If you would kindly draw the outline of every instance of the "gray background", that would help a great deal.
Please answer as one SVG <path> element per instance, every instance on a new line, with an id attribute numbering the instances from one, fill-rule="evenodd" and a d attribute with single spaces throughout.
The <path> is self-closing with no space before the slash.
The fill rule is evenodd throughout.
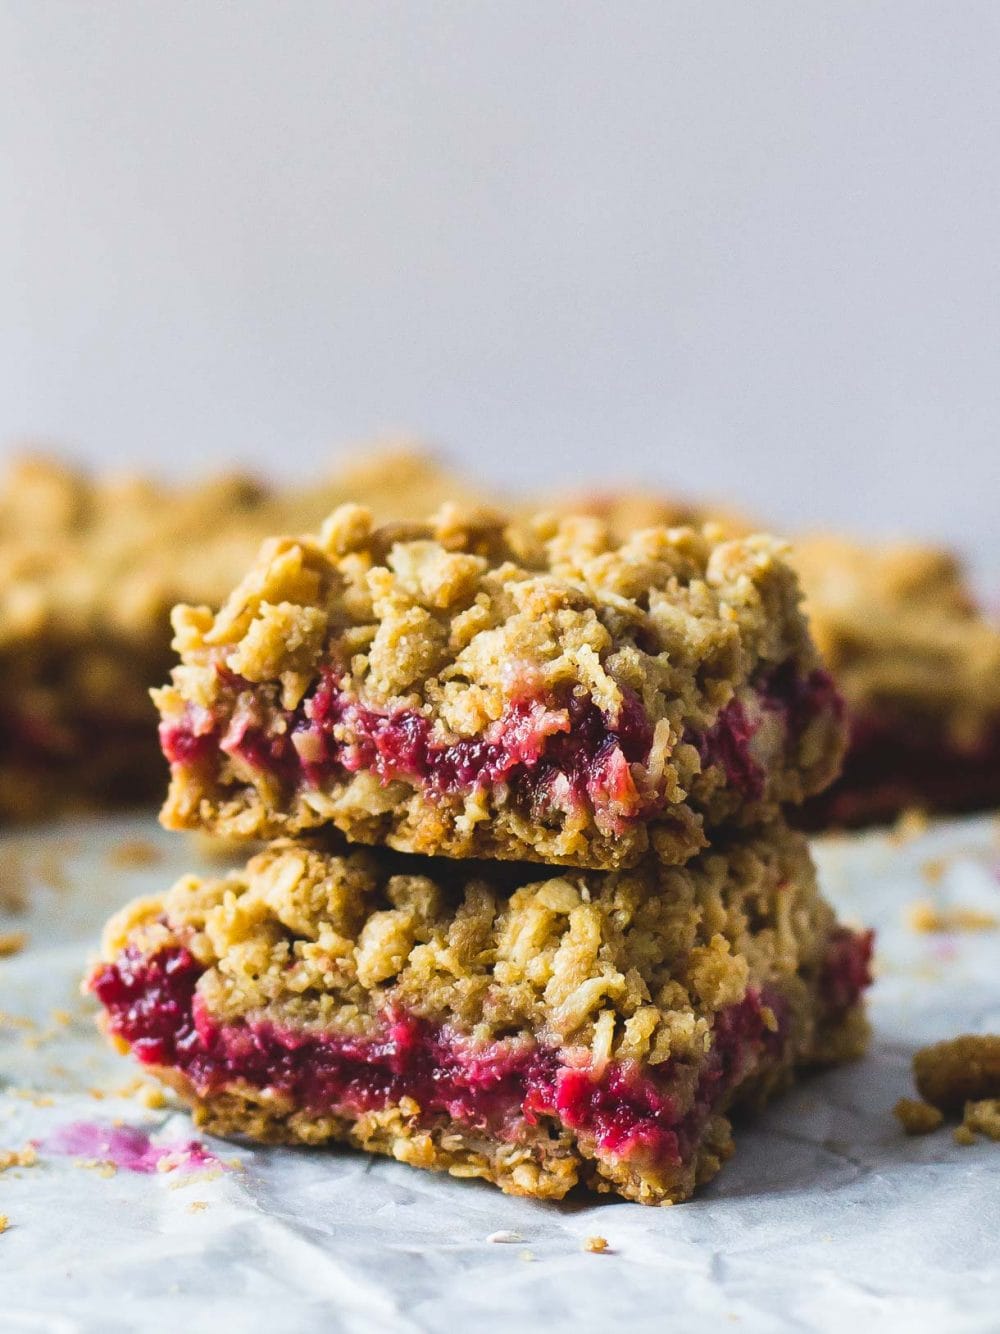
<path id="1" fill-rule="evenodd" d="M 996 566 L 1000 430 L 1000 7 L 993 3 L 752 3 L 480 3 L 308 3 L 0 0 L 0 439 L 50 441 L 88 460 L 198 472 L 233 460 L 306 474 L 344 441 L 402 429 L 434 439 L 483 476 L 526 483 L 642 478 L 736 500 L 786 523 L 825 521 L 866 531 L 913 531 L 949 539 Z"/>

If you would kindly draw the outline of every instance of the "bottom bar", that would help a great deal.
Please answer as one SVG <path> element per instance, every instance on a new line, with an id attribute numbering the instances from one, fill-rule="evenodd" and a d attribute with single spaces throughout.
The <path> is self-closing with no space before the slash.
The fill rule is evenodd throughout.
<path id="1" fill-rule="evenodd" d="M 677 868 L 648 860 L 629 872 L 543 872 L 536 866 L 447 862 L 363 849 L 332 854 L 302 842 L 278 842 L 224 879 L 184 878 L 162 898 L 139 900 L 108 923 L 102 961 L 89 977 L 108 1032 L 186 1099 L 207 1131 L 265 1142 L 345 1142 L 419 1166 L 492 1181 L 509 1193 L 559 1199 L 577 1183 L 646 1203 L 680 1202 L 714 1175 L 733 1148 L 728 1111 L 737 1104 L 760 1104 L 801 1066 L 859 1055 L 867 1035 L 859 998 L 870 977 L 871 935 L 841 927 L 820 895 L 802 836 L 777 826 Z"/>

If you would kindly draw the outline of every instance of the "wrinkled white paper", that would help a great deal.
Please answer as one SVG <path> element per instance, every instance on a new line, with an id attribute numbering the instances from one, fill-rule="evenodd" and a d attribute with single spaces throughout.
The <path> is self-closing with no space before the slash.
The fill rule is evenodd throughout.
<path id="1" fill-rule="evenodd" d="M 818 842 L 823 885 L 846 919 L 879 928 L 879 977 L 870 1002 L 875 1038 L 865 1061 L 804 1082 L 737 1137 L 738 1153 L 714 1184 L 688 1205 L 659 1209 L 581 1197 L 560 1205 L 509 1198 L 489 1186 L 421 1172 L 349 1151 L 256 1150 L 206 1139 L 207 1148 L 242 1165 L 213 1178 L 175 1173 L 107 1175 L 41 1150 L 38 1165 L 0 1173 L 0 1210 L 11 1222 L 0 1238 L 0 1331 L 258 1330 L 388 1331 L 593 1330 L 994 1330 L 1000 1327 L 1000 1145 L 957 1146 L 947 1131 L 907 1140 L 890 1114 L 897 1097 L 912 1092 L 909 1058 L 917 1045 L 965 1031 L 1000 1031 L 1000 931 L 919 934 L 906 924 L 907 908 L 919 899 L 1000 913 L 1000 843 L 995 820 L 949 821 L 909 840 L 882 834 Z M 0 931 L 26 931 L 29 945 L 0 966 L 0 1149 L 16 1149 L 80 1121 L 146 1127 L 158 1141 L 184 1141 L 193 1133 L 183 1112 L 146 1110 L 131 1096 L 92 1096 L 127 1084 L 135 1067 L 106 1048 L 93 1027 L 93 1004 L 78 997 L 79 978 L 106 916 L 129 897 L 155 891 L 200 861 L 191 841 L 159 831 L 150 816 L 69 824 L 6 835 L 0 847 Z M 115 852 L 127 838 L 155 844 L 155 865 L 116 867 Z M 594 1234 L 607 1238 L 610 1253 L 587 1253 L 582 1243 Z M 488 1240 L 501 1231 L 521 1240 Z"/>

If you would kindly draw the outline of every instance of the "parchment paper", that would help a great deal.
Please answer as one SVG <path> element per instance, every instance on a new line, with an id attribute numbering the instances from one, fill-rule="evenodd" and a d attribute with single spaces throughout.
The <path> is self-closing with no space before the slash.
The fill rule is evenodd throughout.
<path id="1" fill-rule="evenodd" d="M 1000 932 L 919 934 L 906 924 L 907 908 L 919 899 L 1000 913 L 1000 843 L 994 819 L 944 823 L 916 836 L 879 834 L 817 843 L 824 886 L 848 920 L 871 922 L 879 931 L 879 979 L 871 999 L 874 1045 L 864 1062 L 805 1082 L 737 1136 L 738 1153 L 714 1184 L 691 1204 L 661 1210 L 582 1197 L 560 1205 L 507 1198 L 490 1186 L 424 1173 L 348 1151 L 254 1150 L 205 1139 L 227 1166 L 222 1174 L 101 1172 L 41 1149 L 37 1165 L 0 1173 L 0 1210 L 11 1222 L 0 1238 L 0 1331 L 172 1329 L 189 1333 L 272 1328 L 279 1331 L 704 1330 L 995 1330 L 1000 1327 L 1000 1145 L 957 1146 L 947 1130 L 917 1140 L 904 1138 L 889 1109 L 911 1087 L 909 1060 L 916 1045 L 964 1031 L 1000 1031 Z M 16 1149 L 79 1122 L 140 1126 L 165 1144 L 191 1139 L 190 1121 L 177 1110 L 148 1111 L 132 1095 L 93 1096 L 126 1085 L 135 1067 L 105 1048 L 77 985 L 104 918 L 132 895 L 154 892 L 200 862 L 193 843 L 142 818 L 77 822 L 4 836 L 0 861 L 0 931 L 27 931 L 29 945 L 0 966 L 0 1149 Z M 124 840 L 142 840 L 154 860 L 143 866 L 120 864 Z M 607 1238 L 610 1253 L 587 1253 L 582 1242 L 594 1234 Z M 521 1240 L 487 1240 L 502 1231 Z"/>

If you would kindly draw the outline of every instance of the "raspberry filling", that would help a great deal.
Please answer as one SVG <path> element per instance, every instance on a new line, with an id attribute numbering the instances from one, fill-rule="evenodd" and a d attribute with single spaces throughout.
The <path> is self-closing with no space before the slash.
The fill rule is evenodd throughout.
<path id="1" fill-rule="evenodd" d="M 439 797 L 502 785 L 541 823 L 552 808 L 571 814 L 591 810 L 602 834 L 619 835 L 662 808 L 662 795 L 641 789 L 642 777 L 635 769 L 648 765 L 653 738 L 653 725 L 636 693 L 624 687 L 617 717 L 603 712 L 588 695 L 548 699 L 525 697 L 509 702 L 500 718 L 479 735 L 442 743 L 430 719 L 414 709 L 382 711 L 367 706 L 345 690 L 336 672 L 327 667 L 316 690 L 293 711 L 266 706 L 249 682 L 219 666 L 224 704 L 215 714 L 189 705 L 182 720 L 160 725 L 162 751 L 173 765 L 211 765 L 223 752 L 284 783 L 318 789 L 341 773 L 373 772 L 385 783 L 404 778 Z M 685 736 L 698 750 L 704 767 L 720 765 L 729 785 L 751 800 L 764 794 L 766 774 L 751 745 L 760 725 L 734 697 L 707 731 Z M 792 753 L 806 727 L 819 715 L 840 709 L 839 697 L 828 674 L 817 670 L 802 678 L 789 661 L 754 684 L 760 708 L 785 716 L 785 749 Z"/>
<path id="2" fill-rule="evenodd" d="M 873 981 L 871 967 L 874 949 L 874 930 L 856 931 L 838 925 L 829 938 L 819 980 L 819 993 L 828 1014 L 834 1017 L 844 1014 L 856 1001 L 859 996 Z"/>
<path id="3" fill-rule="evenodd" d="M 612 1060 L 599 1072 L 589 1068 L 585 1049 L 554 1049 L 525 1036 L 477 1046 L 451 1028 L 394 1009 L 384 1011 L 376 1038 L 285 1028 L 263 1021 L 220 1024 L 208 1013 L 195 991 L 203 969 L 186 949 L 174 946 L 147 957 L 130 948 L 91 975 L 90 986 L 106 1009 L 109 1031 L 127 1041 L 141 1062 L 182 1070 L 200 1097 L 208 1097 L 240 1084 L 281 1093 L 296 1107 L 317 1114 L 357 1115 L 415 1099 L 425 1123 L 446 1118 L 500 1138 L 512 1139 L 545 1118 L 592 1141 L 596 1153 L 621 1159 L 637 1156 L 677 1167 L 692 1153 L 708 1116 L 744 1079 L 781 1060 L 788 1023 L 787 1007 L 777 991 L 750 989 L 744 999 L 715 1015 L 710 1051 L 699 1066 L 692 1093 L 691 1068 L 672 1060 L 652 1068 Z M 823 993 L 833 1018 L 854 1003 L 867 980 L 871 940 L 843 930 L 833 937 Z"/>
<path id="4" fill-rule="evenodd" d="M 793 661 L 789 660 L 758 677 L 753 684 L 762 710 L 783 715 L 786 753 L 792 756 L 806 730 L 816 718 L 830 715 L 838 719 L 843 716 L 844 705 L 831 675 L 823 669 L 816 669 L 804 676 L 799 674 Z M 704 769 L 716 764 L 723 769 L 728 785 L 750 800 L 759 800 L 764 796 L 766 778 L 765 771 L 752 752 L 752 743 L 761 723 L 750 718 L 742 701 L 734 696 L 721 712 L 712 727 L 702 734 L 688 737 L 698 750 Z"/>
<path id="5" fill-rule="evenodd" d="M 163 723 L 160 733 L 163 752 L 172 764 L 188 765 L 208 762 L 221 750 L 289 784 L 299 782 L 315 790 L 339 772 L 372 771 L 385 783 L 401 778 L 417 782 L 438 797 L 506 783 L 517 801 L 540 814 L 553 806 L 570 812 L 590 808 L 603 833 L 618 834 L 661 804 L 655 796 L 639 792 L 631 766 L 647 763 L 654 730 L 637 695 L 625 687 L 617 718 L 608 718 L 587 695 L 549 704 L 536 697 L 514 700 L 484 733 L 445 744 L 435 739 L 432 721 L 416 710 L 376 711 L 345 691 L 336 674 L 328 668 L 315 692 L 295 710 L 279 710 L 266 725 L 253 705 L 251 684 L 220 668 L 220 675 L 238 700 L 225 720 L 189 710 L 181 724 Z"/>

